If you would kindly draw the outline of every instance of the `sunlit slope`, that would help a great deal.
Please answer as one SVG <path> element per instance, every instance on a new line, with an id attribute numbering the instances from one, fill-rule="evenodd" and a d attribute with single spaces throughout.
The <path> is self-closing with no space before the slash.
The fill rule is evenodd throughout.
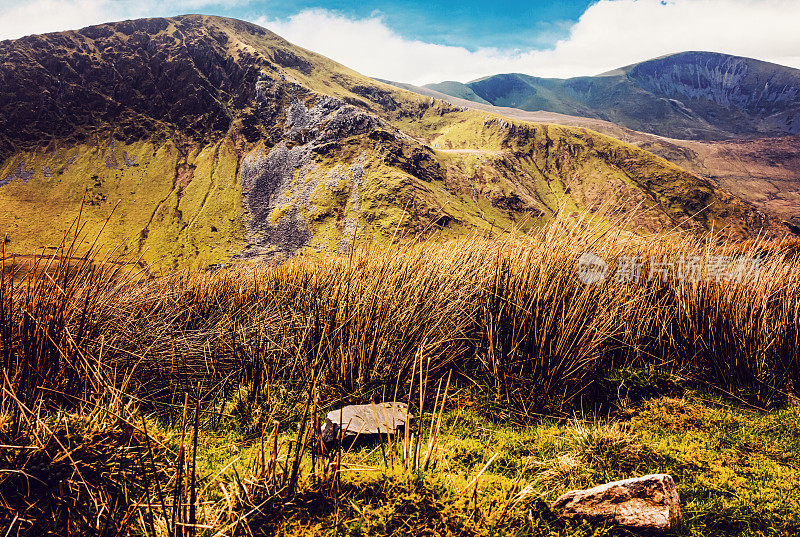
<path id="1" fill-rule="evenodd" d="M 238 155 L 229 141 L 225 140 L 182 154 L 170 140 L 159 146 L 152 142 L 112 143 L 106 140 L 95 145 L 88 143 L 56 150 L 20 154 L 6 161 L 0 171 L 0 176 L 23 175 L 0 188 L 0 221 L 8 242 L 5 249 L 15 253 L 42 253 L 58 245 L 67 229 L 77 217 L 84 199 L 81 222 L 87 240 L 93 240 L 105 225 L 102 241 L 132 259 L 143 255 L 146 260 L 157 260 L 166 267 L 196 266 L 223 261 L 241 249 L 244 233 L 240 186 L 236 176 Z"/>
<path id="2" fill-rule="evenodd" d="M 155 269 L 194 268 L 241 258 L 276 260 L 305 251 L 347 251 L 353 241 L 385 241 L 428 236 L 447 239 L 477 232 L 495 234 L 529 229 L 563 209 L 570 212 L 613 210 L 636 213 L 630 228 L 644 232 L 679 227 L 693 231 L 720 230 L 732 237 L 785 232 L 780 224 L 708 182 L 642 150 L 589 130 L 513 121 L 459 107 L 374 81 L 249 23 L 213 17 L 189 16 L 124 22 L 0 43 L 0 159 L 0 232 L 8 237 L 6 251 L 22 254 L 36 253 L 56 246 L 86 200 L 82 218 L 88 238 L 105 226 L 101 241 Z M 49 106 L 39 106 L 45 95 Z"/>
<path id="3" fill-rule="evenodd" d="M 638 213 L 634 221 L 637 227 L 651 230 L 676 227 L 695 230 L 722 229 L 731 236 L 742 237 L 763 231 L 781 233 L 786 228 L 774 219 L 754 210 L 751 204 L 744 202 L 710 182 L 638 147 L 587 129 L 546 124 L 534 124 L 471 111 L 413 122 L 408 125 L 442 152 L 458 155 L 480 155 L 479 176 L 490 179 L 483 181 L 485 195 L 491 198 L 490 190 L 503 191 L 502 182 L 490 180 L 502 176 L 507 179 L 505 190 L 549 213 L 563 207 L 593 211 L 606 207 Z M 473 149 L 485 150 L 482 155 Z"/>

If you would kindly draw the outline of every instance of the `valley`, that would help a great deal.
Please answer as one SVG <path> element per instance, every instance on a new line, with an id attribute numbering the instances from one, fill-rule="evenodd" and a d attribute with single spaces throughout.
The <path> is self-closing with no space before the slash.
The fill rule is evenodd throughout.
<path id="1" fill-rule="evenodd" d="M 800 155 L 800 137 L 793 135 L 769 138 L 727 139 L 712 141 L 670 138 L 633 130 L 608 121 L 544 111 L 532 111 L 493 105 L 479 101 L 472 101 L 438 92 L 430 88 L 386 81 L 388 83 L 424 95 L 447 101 L 454 105 L 492 113 L 508 118 L 536 123 L 547 123 L 589 129 L 642 148 L 714 183 L 744 200 L 749 201 L 763 211 L 796 225 L 800 222 L 800 173 L 797 168 Z"/>

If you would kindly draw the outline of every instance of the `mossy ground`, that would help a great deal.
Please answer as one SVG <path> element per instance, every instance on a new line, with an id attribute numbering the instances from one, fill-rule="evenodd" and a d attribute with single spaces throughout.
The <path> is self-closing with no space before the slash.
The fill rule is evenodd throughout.
<path id="1" fill-rule="evenodd" d="M 338 493 L 316 484 L 309 475 L 300 486 L 298 500 L 271 514 L 263 527 L 252 526 L 256 532 L 296 535 L 548 535 L 578 536 L 627 534 L 613 526 L 560 521 L 548 504 L 568 490 L 651 473 L 669 473 L 676 481 L 685 518 L 674 535 L 790 535 L 800 532 L 800 416 L 797 408 L 766 412 L 749 409 L 707 393 L 684 390 L 682 397 L 654 396 L 617 409 L 611 414 L 567 418 L 527 417 L 528 424 L 457 391 L 444 415 L 428 469 L 415 471 L 403 469 L 401 449 L 385 444 L 373 444 L 343 452 Z M 257 421 L 251 407 L 244 416 L 242 405 L 225 407 L 237 418 L 202 435 L 199 463 L 209 512 L 225 501 L 219 485 L 245 476 L 257 455 L 260 435 L 249 427 Z M 298 409 L 286 408 L 282 445 L 297 436 L 291 421 Z M 473 478 L 497 455 L 474 486 Z M 422 428 L 428 430 L 431 415 L 425 415 Z"/>

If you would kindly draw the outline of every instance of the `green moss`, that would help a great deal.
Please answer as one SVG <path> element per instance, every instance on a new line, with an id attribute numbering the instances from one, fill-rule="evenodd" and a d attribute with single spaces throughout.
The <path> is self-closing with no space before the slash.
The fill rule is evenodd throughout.
<path id="1" fill-rule="evenodd" d="M 282 205 L 273 209 L 269 216 L 269 222 L 273 225 L 277 225 L 280 220 L 291 210 L 295 207 L 295 201 L 289 201 Z"/>
<path id="2" fill-rule="evenodd" d="M 296 504 L 272 515 L 265 530 L 292 535 L 391 535 L 418 534 L 583 536 L 594 535 L 626 535 L 625 531 L 607 525 L 560 521 L 548 505 L 563 492 L 650 473 L 670 473 L 676 481 L 684 515 L 683 523 L 671 534 L 703 537 L 730 535 L 789 535 L 800 531 L 800 460 L 800 414 L 795 409 L 761 413 L 727 405 L 708 394 L 689 394 L 683 399 L 660 397 L 644 399 L 614 419 L 544 419 L 525 427 L 507 423 L 496 411 L 486 413 L 478 406 L 457 405 L 445 414 L 428 470 L 404 471 L 398 446 L 367 446 L 342 453 L 343 472 L 337 498 L 304 477 Z M 259 435 L 250 441 L 235 433 L 203 433 L 199 466 L 202 475 L 214 477 L 207 484 L 208 499 L 227 505 L 216 484 L 246 479 L 259 448 Z M 291 425 L 282 429 L 280 444 L 283 450 L 296 433 Z M 477 487 L 464 494 L 465 488 L 485 466 Z M 301 463 L 302 472 L 310 472 L 310 456 Z M 627 377 L 645 378 L 632 370 Z M 422 427 L 431 425 L 427 416 Z"/>
<path id="3" fill-rule="evenodd" d="M 320 182 L 310 196 L 310 203 L 312 208 L 309 211 L 309 219 L 313 222 L 320 222 L 328 218 L 339 218 L 343 217 L 346 206 L 351 193 L 351 180 L 343 177 L 332 185 L 327 182 Z"/>

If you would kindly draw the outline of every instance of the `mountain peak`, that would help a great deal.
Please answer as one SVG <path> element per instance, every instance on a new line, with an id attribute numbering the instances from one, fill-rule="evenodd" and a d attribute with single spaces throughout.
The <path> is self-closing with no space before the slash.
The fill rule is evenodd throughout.
<path id="1" fill-rule="evenodd" d="M 244 132 L 258 123 L 248 119 L 254 112 L 251 108 L 258 81 L 265 77 L 290 79 L 313 90 L 322 90 L 371 106 L 359 92 L 380 97 L 377 83 L 317 54 L 295 46 L 269 31 L 249 22 L 206 15 L 184 15 L 175 17 L 132 20 L 95 25 L 79 30 L 32 36 L 0 44 L 0 159 L 17 149 L 35 147 L 50 139 L 81 141 L 101 131 L 113 131 L 120 139 L 135 140 L 161 133 L 169 136 L 176 132 L 197 140 L 226 133 L 235 121 L 245 121 Z M 250 131 L 250 137 L 264 135 Z"/>

